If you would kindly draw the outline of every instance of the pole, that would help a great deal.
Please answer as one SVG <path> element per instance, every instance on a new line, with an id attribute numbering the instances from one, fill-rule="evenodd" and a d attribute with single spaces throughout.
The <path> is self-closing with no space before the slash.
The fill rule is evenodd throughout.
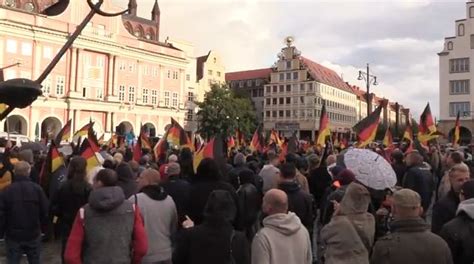
<path id="1" fill-rule="evenodd" d="M 372 103 L 370 99 L 371 99 L 370 92 L 370 78 L 369 65 L 367 62 L 367 73 L 366 71 L 367 77 L 366 82 L 366 86 L 367 94 L 366 92 L 367 98 L 367 116 L 371 113 L 371 109 L 372 107 L 371 103 Z"/>

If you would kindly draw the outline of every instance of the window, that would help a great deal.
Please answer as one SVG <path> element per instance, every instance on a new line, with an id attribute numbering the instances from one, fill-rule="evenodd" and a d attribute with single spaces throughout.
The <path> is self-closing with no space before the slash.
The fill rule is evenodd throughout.
<path id="1" fill-rule="evenodd" d="M 145 76 L 149 75 L 149 67 L 147 65 L 143 65 L 143 73 Z"/>
<path id="2" fill-rule="evenodd" d="M 151 93 L 151 101 L 152 105 L 157 105 L 158 91 L 156 90 L 152 90 Z"/>
<path id="3" fill-rule="evenodd" d="M 177 71 L 173 71 L 173 79 L 177 79 L 176 80 L 179 78 L 179 73 Z"/>
<path id="4" fill-rule="evenodd" d="M 305 90 L 305 85 L 306 84 L 302 83 L 300 85 L 300 91 L 304 92 Z"/>
<path id="5" fill-rule="evenodd" d="M 157 77 L 158 75 L 158 68 L 157 67 L 153 67 L 152 70 L 152 75 L 153 77 Z"/>
<path id="6" fill-rule="evenodd" d="M 98 32 L 97 30 L 98 34 L 98 35 L 103 36 L 105 35 L 105 25 L 101 24 L 98 24 L 97 26 Z"/>
<path id="7" fill-rule="evenodd" d="M 270 111 L 266 111 L 266 117 L 270 117 Z"/>
<path id="8" fill-rule="evenodd" d="M 275 86 L 277 85 L 273 86 L 273 93 L 277 93 L 277 86 Z"/>
<path id="9" fill-rule="evenodd" d="M 291 117 L 291 110 L 286 110 L 285 116 L 287 117 Z"/>
<path id="10" fill-rule="evenodd" d="M 284 117 L 284 112 L 285 111 L 281 110 L 279 112 L 279 117 Z"/>
<path id="11" fill-rule="evenodd" d="M 82 96 L 83 98 L 87 98 L 87 87 L 83 87 L 82 90 Z"/>
<path id="12" fill-rule="evenodd" d="M 132 72 L 133 72 L 135 68 L 135 64 L 134 63 L 130 63 L 129 66 L 129 71 Z"/>
<path id="13" fill-rule="evenodd" d="M 133 86 L 129 86 L 128 101 L 130 103 L 135 103 L 135 87 Z"/>
<path id="14" fill-rule="evenodd" d="M 285 85 L 280 85 L 279 88 L 279 92 L 282 92 L 280 93 L 284 92 L 285 87 L 283 86 Z"/>
<path id="15" fill-rule="evenodd" d="M 17 42 L 16 40 L 12 40 L 8 39 L 6 43 L 6 49 L 8 53 L 17 53 Z"/>
<path id="16" fill-rule="evenodd" d="M 143 89 L 142 94 L 142 103 L 144 104 L 148 104 L 148 102 L 149 90 L 147 89 Z"/>
<path id="17" fill-rule="evenodd" d="M 239 81 L 239 87 L 242 88 L 244 87 L 244 82 L 243 81 Z"/>
<path id="18" fill-rule="evenodd" d="M 256 89 L 252 89 L 252 97 L 257 97 L 258 95 L 258 90 Z"/>
<path id="19" fill-rule="evenodd" d="M 298 72 L 293 72 L 293 79 L 296 80 L 298 79 Z"/>
<path id="20" fill-rule="evenodd" d="M 213 71 L 212 70 L 208 70 L 208 75 L 211 75 L 212 77 Z"/>
<path id="21" fill-rule="evenodd" d="M 276 118 L 277 116 L 277 111 L 272 111 L 272 117 Z"/>
<path id="22" fill-rule="evenodd" d="M 471 115 L 470 110 L 470 102 L 451 102 L 449 106 L 450 116 L 451 117 L 456 117 L 458 112 L 459 112 L 461 116 L 469 116 Z"/>
<path id="23" fill-rule="evenodd" d="M 270 105 L 271 103 L 271 99 L 270 98 L 266 98 L 266 105 Z"/>
<path id="24" fill-rule="evenodd" d="M 291 104 L 291 97 L 286 97 L 286 104 L 289 104 L 287 105 Z"/>
<path id="25" fill-rule="evenodd" d="M 125 99 L 125 86 L 121 85 L 119 86 L 119 90 L 118 97 L 119 101 L 123 102 Z"/>
<path id="26" fill-rule="evenodd" d="M 290 59 L 290 61 L 286 61 L 286 69 L 291 69 L 291 65 L 292 67 L 291 63 L 292 65 L 291 61 Z"/>
<path id="27" fill-rule="evenodd" d="M 450 73 L 456 73 L 465 72 L 469 72 L 469 58 L 461 58 L 459 59 L 450 59 Z"/>
<path id="28" fill-rule="evenodd" d="M 187 112 L 187 119 L 188 121 L 192 121 L 193 119 L 193 109 L 188 109 Z"/>
<path id="29" fill-rule="evenodd" d="M 257 86 L 260 86 L 262 83 L 263 82 L 259 79 L 258 78 L 255 82 L 256 87 Z"/>
<path id="30" fill-rule="evenodd" d="M 286 85 L 286 92 L 291 92 L 291 85 Z"/>
<path id="31" fill-rule="evenodd" d="M 289 73 L 286 73 L 286 80 L 291 80 L 291 72 L 287 72 Z"/>
<path id="32" fill-rule="evenodd" d="M 271 87 L 270 86 L 266 86 L 266 93 L 270 93 L 271 91 Z"/>
<path id="33" fill-rule="evenodd" d="M 32 54 L 32 45 L 31 43 L 23 42 L 21 46 L 21 51 L 22 55 L 27 56 L 31 56 Z"/>
<path id="34" fill-rule="evenodd" d="M 173 107 L 177 107 L 178 105 L 178 93 L 173 93 L 172 98 L 172 105 Z"/>
<path id="35" fill-rule="evenodd" d="M 458 25 L 458 36 L 464 36 L 465 30 L 465 28 L 464 23 L 463 25 L 462 23 Z"/>
<path id="36" fill-rule="evenodd" d="M 52 48 L 50 47 L 43 47 L 43 58 L 47 59 L 51 59 L 52 57 Z"/>
<path id="37" fill-rule="evenodd" d="M 282 105 L 284 104 L 284 98 L 282 97 L 283 98 L 279 98 L 279 104 Z"/>
<path id="38" fill-rule="evenodd" d="M 44 94 L 49 94 L 51 91 L 51 80 L 49 77 L 43 81 L 42 84 L 42 90 Z"/>
<path id="39" fill-rule="evenodd" d="M 263 92 L 263 88 L 259 89 L 258 90 L 258 96 L 261 97 L 262 97 L 264 93 Z"/>
<path id="40" fill-rule="evenodd" d="M 470 36 L 470 45 L 471 49 L 474 49 L 474 36 L 472 33 Z M 452 50 L 453 48 L 453 44 L 452 42 L 448 42 L 448 50 Z"/>
<path id="41" fill-rule="evenodd" d="M 469 16 L 470 18 L 474 18 L 474 6 L 471 6 L 469 9 Z"/>
<path id="42" fill-rule="evenodd" d="M 62 95 L 64 94 L 65 84 L 65 77 L 63 76 L 57 76 L 56 81 L 56 94 L 58 95 Z"/>
<path id="43" fill-rule="evenodd" d="M 194 93 L 192 92 L 188 92 L 188 100 L 187 98 L 188 102 L 193 102 L 194 100 Z"/>
<path id="44" fill-rule="evenodd" d="M 125 70 L 126 68 L 125 62 L 124 61 L 120 61 L 119 66 L 119 70 Z"/>
<path id="45" fill-rule="evenodd" d="M 307 90 L 311 92 L 313 91 L 313 84 L 312 83 L 308 83 L 307 86 Z"/>
<path id="46" fill-rule="evenodd" d="M 165 106 L 169 106 L 170 104 L 170 92 L 166 91 L 164 93 L 164 102 Z"/>
<path id="47" fill-rule="evenodd" d="M 190 81 L 190 74 L 186 74 L 186 81 Z"/>
<path id="48" fill-rule="evenodd" d="M 248 80 L 247 83 L 247 87 L 251 87 L 253 82 L 252 80 Z"/>
<path id="49" fill-rule="evenodd" d="M 97 67 L 104 67 L 104 57 L 100 56 L 99 55 L 96 59 L 97 63 Z"/>
<path id="50" fill-rule="evenodd" d="M 470 80 L 453 80 L 451 81 L 450 82 L 450 95 L 463 94 L 469 94 L 470 92 Z"/>
<path id="51" fill-rule="evenodd" d="M 221 72 L 217 71 L 216 73 L 217 77 L 221 77 Z"/>
<path id="52" fill-rule="evenodd" d="M 98 87 L 97 89 L 96 87 L 96 98 L 99 99 L 103 99 L 103 89 L 102 87 Z"/>
<path id="53" fill-rule="evenodd" d="M 273 98 L 272 101 L 272 105 L 277 105 L 277 98 Z"/>
<path id="54" fill-rule="evenodd" d="M 279 75 L 279 80 L 282 81 L 284 80 L 284 75 L 285 74 L 281 73 Z"/>

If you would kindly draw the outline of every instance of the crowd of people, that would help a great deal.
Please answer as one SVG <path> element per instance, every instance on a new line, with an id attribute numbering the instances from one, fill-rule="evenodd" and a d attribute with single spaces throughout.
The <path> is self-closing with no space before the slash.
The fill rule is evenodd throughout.
<path id="1" fill-rule="evenodd" d="M 395 148 L 388 157 L 397 177 L 397 185 L 385 190 L 374 190 L 358 182 L 356 173 L 338 163 L 336 153 L 315 151 L 290 153 L 283 157 L 272 149 L 262 154 L 250 153 L 244 149 L 231 149 L 227 164 L 208 158 L 202 160 L 194 173 L 193 154 L 188 148 L 173 150 L 157 161 L 146 150 L 138 162 L 134 161 L 128 149 L 103 146 L 100 153 L 104 159 L 103 164 L 91 170 L 87 169 L 87 160 L 77 155 L 66 156 L 66 169 L 57 186 L 44 191 L 39 184 L 40 157 L 31 150 L 18 151 L 7 147 L 9 162 L 3 162 L 0 168 L 0 236 L 4 238 L 8 263 L 17 264 L 25 253 L 29 263 L 41 263 L 41 245 L 45 239 L 61 241 L 62 249 L 57 256 L 64 263 L 72 264 L 81 263 L 216 264 L 301 264 L 320 263 L 333 264 L 346 263 L 401 264 L 414 263 L 465 264 L 474 262 L 474 183 L 469 150 L 463 151 L 434 146 L 427 152 L 412 151 L 407 153 Z"/>

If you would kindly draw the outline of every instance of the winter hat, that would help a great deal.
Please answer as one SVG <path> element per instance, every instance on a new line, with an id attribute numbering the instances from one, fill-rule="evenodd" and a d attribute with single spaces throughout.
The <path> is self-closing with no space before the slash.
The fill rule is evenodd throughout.
<path id="1" fill-rule="evenodd" d="M 119 181 L 125 181 L 134 180 L 135 177 L 130 165 L 127 163 L 119 163 L 121 164 L 117 165 L 116 170 L 115 170 L 117 174 Z"/>
<path id="2" fill-rule="evenodd" d="M 332 177 L 335 178 L 336 178 L 337 175 L 344 170 L 344 167 L 343 167 L 339 165 L 336 165 L 334 166 L 330 168 L 329 167 L 329 171 Z"/>
<path id="3" fill-rule="evenodd" d="M 341 185 L 347 185 L 356 180 L 355 175 L 351 170 L 347 169 L 343 169 L 342 171 L 337 174 L 334 178 L 334 180 L 340 181 Z"/>
<path id="4" fill-rule="evenodd" d="M 181 170 L 180 167 L 181 166 L 177 163 L 172 163 L 168 164 L 168 165 L 166 173 L 168 176 L 179 175 Z"/>
<path id="5" fill-rule="evenodd" d="M 168 157 L 168 162 L 170 163 L 177 162 L 178 160 L 178 159 L 177 155 L 173 154 Z"/>
<path id="6" fill-rule="evenodd" d="M 30 164 L 32 164 L 34 163 L 33 152 L 31 149 L 26 149 L 19 152 L 19 157 L 20 161 L 24 161 Z"/>
<path id="7" fill-rule="evenodd" d="M 216 190 L 209 194 L 207 202 L 205 206 L 203 214 L 205 218 L 218 218 L 226 220 L 230 222 L 234 221 L 236 216 L 237 212 L 236 206 L 231 194 L 227 191 L 223 190 Z"/>
<path id="8" fill-rule="evenodd" d="M 469 199 L 474 198 L 474 180 L 469 180 L 463 184 L 461 188 L 461 192 L 466 200 Z"/>
<path id="9" fill-rule="evenodd" d="M 244 170 L 240 171 L 238 175 L 240 183 L 241 184 L 249 183 L 253 183 L 256 176 L 255 172 L 249 169 L 242 169 Z"/>
<path id="10" fill-rule="evenodd" d="M 233 162 L 234 160 L 234 166 L 241 165 L 245 164 L 245 156 L 241 153 L 237 153 L 235 156 Z"/>

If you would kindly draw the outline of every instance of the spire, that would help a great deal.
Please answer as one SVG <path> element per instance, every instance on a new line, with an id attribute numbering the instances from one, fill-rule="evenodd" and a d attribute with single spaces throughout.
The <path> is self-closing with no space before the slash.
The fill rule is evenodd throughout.
<path id="1" fill-rule="evenodd" d="M 155 0 L 155 4 L 154 5 L 151 13 L 152 15 L 152 21 L 159 23 L 160 19 L 160 11 L 158 3 L 158 0 Z"/>
<path id="2" fill-rule="evenodd" d="M 129 9 L 128 14 L 135 16 L 137 15 L 137 1 L 135 0 L 129 0 L 128 9 Z"/>

